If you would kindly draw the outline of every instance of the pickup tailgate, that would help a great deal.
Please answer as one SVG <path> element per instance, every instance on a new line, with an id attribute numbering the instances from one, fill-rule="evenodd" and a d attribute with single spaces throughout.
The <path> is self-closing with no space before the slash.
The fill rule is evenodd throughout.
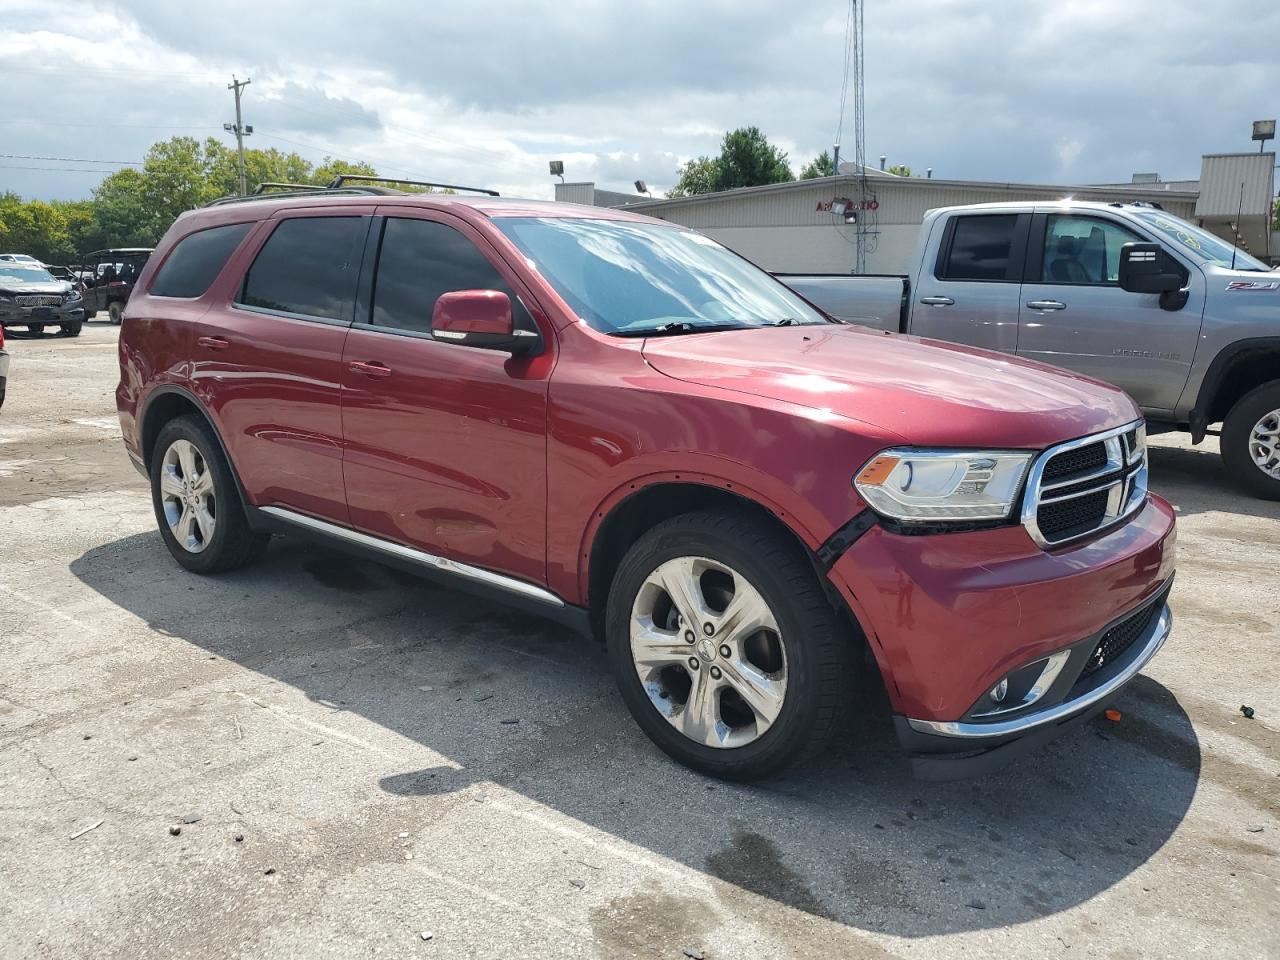
<path id="1" fill-rule="evenodd" d="M 778 279 L 829 315 L 846 322 L 882 330 L 901 332 L 909 281 L 906 276 L 867 275 L 789 274 L 774 274 Z"/>

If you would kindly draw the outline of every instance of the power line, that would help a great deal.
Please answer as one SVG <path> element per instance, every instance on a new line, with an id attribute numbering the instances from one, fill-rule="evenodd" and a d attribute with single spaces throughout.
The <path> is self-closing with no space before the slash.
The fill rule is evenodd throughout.
<path id="1" fill-rule="evenodd" d="M 0 158 L 68 162 L 142 166 L 142 162 L 137 161 L 103 160 L 33 155 L 17 155 L 0 153 Z"/>
<path id="2" fill-rule="evenodd" d="M 54 172 L 72 172 L 93 173 L 99 176 L 107 175 L 113 172 L 99 168 L 48 167 L 36 166 L 16 165 L 0 164 L 0 169 L 20 170 Z"/>

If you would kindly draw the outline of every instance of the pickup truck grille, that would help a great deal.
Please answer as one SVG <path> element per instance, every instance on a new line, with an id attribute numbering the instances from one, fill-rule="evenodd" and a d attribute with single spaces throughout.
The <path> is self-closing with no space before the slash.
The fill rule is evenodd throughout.
<path id="1" fill-rule="evenodd" d="M 1115 524 L 1135 512 L 1146 499 L 1147 473 L 1145 424 L 1132 424 L 1106 432 L 1058 445 L 1042 453 L 1033 464 L 1023 511 L 1023 522 L 1034 540 L 1044 548 L 1055 548 Z"/>
<path id="2" fill-rule="evenodd" d="M 18 306 L 32 307 L 52 307 L 62 305 L 63 299 L 61 295 L 18 295 L 13 298 Z"/>

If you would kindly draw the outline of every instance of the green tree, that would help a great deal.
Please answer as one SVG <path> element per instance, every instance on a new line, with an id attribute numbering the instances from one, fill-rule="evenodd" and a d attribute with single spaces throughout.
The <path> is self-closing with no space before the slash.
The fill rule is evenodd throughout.
<path id="1" fill-rule="evenodd" d="M 913 176 L 912 170 L 910 166 L 902 164 L 894 164 L 887 169 L 889 173 L 900 177 L 909 178 Z"/>
<path id="2" fill-rule="evenodd" d="M 798 179 L 802 180 L 834 176 L 835 172 L 833 159 L 830 153 L 825 150 L 802 169 Z"/>
<path id="3" fill-rule="evenodd" d="M 793 181 L 795 177 L 789 165 L 786 153 L 773 146 L 757 127 L 751 126 L 727 133 L 723 140 L 717 166 L 716 189 L 721 190 Z"/>
<path id="4" fill-rule="evenodd" d="M 88 227 L 92 220 L 92 204 L 88 201 L 34 201 L 24 202 L 17 193 L 7 192 L 0 195 L 0 249 L 29 254 L 44 262 L 58 264 L 74 262 Z"/>
<path id="5" fill-rule="evenodd" d="M 718 160 L 703 156 L 686 162 L 680 169 L 679 178 L 674 186 L 667 191 L 667 197 L 681 197 L 715 192 L 718 173 Z"/>

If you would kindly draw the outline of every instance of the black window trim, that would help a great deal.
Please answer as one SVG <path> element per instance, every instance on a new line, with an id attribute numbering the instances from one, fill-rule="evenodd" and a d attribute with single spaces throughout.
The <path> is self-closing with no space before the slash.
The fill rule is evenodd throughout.
<path id="1" fill-rule="evenodd" d="M 370 225 L 374 217 L 366 212 L 351 213 L 336 207 L 335 212 L 309 216 L 310 211 L 301 211 L 299 215 L 277 217 L 255 250 L 251 261 L 245 269 L 230 300 L 229 306 L 236 310 L 287 319 L 292 319 L 333 326 L 348 327 L 353 325 L 356 309 L 359 305 L 359 298 L 364 269 L 363 256 L 356 284 L 356 293 L 352 303 L 352 315 L 345 320 L 289 311 L 284 311 L 243 303 L 239 299 L 244 293 L 245 285 L 254 264 L 280 225 L 289 221 L 307 219 L 361 219 L 365 221 L 366 234 L 362 241 L 357 240 L 363 249 L 367 249 Z"/>
<path id="2" fill-rule="evenodd" d="M 219 223 L 190 232 L 174 243 L 150 277 L 146 292 L 148 296 L 160 299 L 193 302 L 203 299 L 217 286 L 219 280 L 238 253 L 254 234 L 254 229 L 260 221 L 254 220 L 238 220 L 225 223 Z M 190 238 L 214 230 L 243 225 L 248 228 L 235 246 L 228 255 L 205 289 L 195 297 L 181 297 L 154 293 L 154 287 L 161 274 L 179 248 Z"/>
<path id="3" fill-rule="evenodd" d="M 1027 212 L 1000 210 L 951 214 L 949 218 L 939 248 L 933 271 L 935 280 L 944 283 L 967 283 L 1022 284 L 1024 275 L 1028 248 L 1028 235 L 1031 226 L 1032 214 Z M 1014 216 L 1015 222 L 1011 238 L 1009 259 L 1004 277 L 999 279 L 987 278 L 952 278 L 944 276 L 945 267 L 950 257 L 958 222 L 963 219 L 990 216 Z"/>
<path id="4" fill-rule="evenodd" d="M 437 211 L 431 210 L 432 216 L 404 216 L 399 213 L 376 213 L 371 219 L 377 221 L 371 228 L 367 236 L 356 300 L 356 318 L 350 326 L 356 329 L 426 341 L 446 347 L 504 355 L 502 351 L 442 340 L 433 336 L 430 331 L 420 331 L 372 323 L 374 286 L 387 219 L 416 220 L 435 223 L 454 229 L 472 244 L 511 288 L 517 301 L 529 315 L 538 337 L 538 345 L 525 353 L 525 357 L 537 356 L 545 350 L 546 340 L 534 310 L 529 307 L 519 286 L 508 279 L 495 261 L 499 259 L 495 250 L 492 255 L 458 226 L 460 219 L 435 216 Z"/>

